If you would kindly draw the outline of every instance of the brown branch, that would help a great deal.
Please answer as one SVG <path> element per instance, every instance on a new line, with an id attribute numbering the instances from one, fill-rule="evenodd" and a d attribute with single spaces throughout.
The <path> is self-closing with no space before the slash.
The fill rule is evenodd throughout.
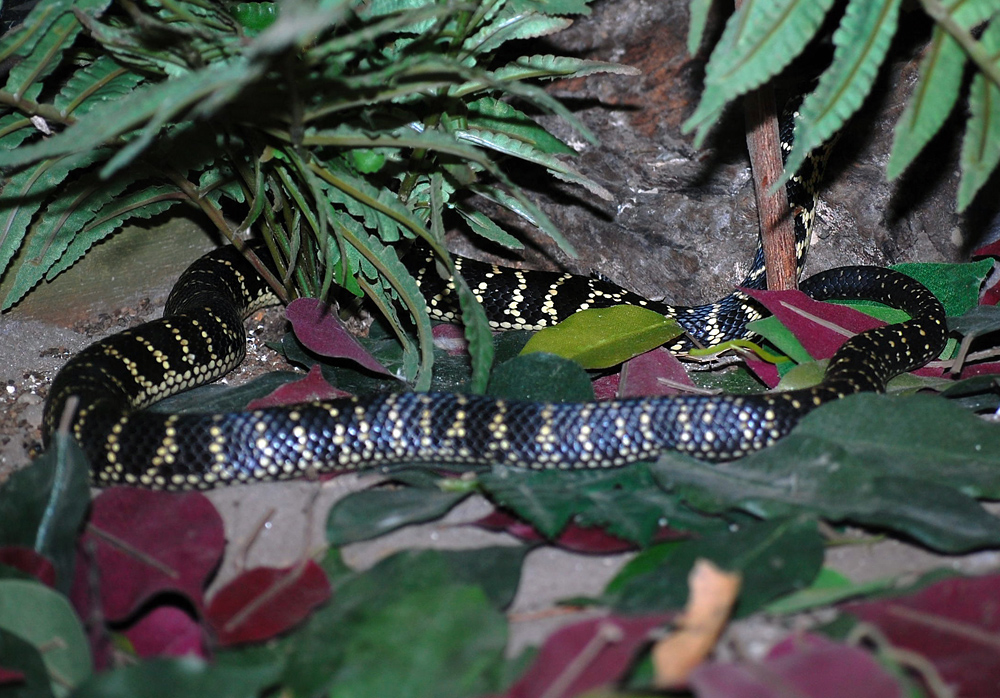
<path id="1" fill-rule="evenodd" d="M 747 132 L 747 141 L 754 181 L 761 236 L 764 253 L 768 289 L 784 290 L 797 288 L 797 267 L 794 220 L 789 213 L 789 205 L 784 187 L 779 187 L 773 194 L 769 194 L 783 173 L 780 136 L 773 91 L 770 85 L 764 85 L 743 97 Z"/>

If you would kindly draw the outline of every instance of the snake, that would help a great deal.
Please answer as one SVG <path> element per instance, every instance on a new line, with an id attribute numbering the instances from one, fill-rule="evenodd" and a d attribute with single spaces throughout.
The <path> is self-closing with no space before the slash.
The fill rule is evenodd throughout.
<path id="1" fill-rule="evenodd" d="M 713 462 L 735 459 L 776 443 L 814 408 L 853 393 L 884 390 L 889 378 L 926 364 L 944 348 L 947 332 L 943 307 L 933 293 L 911 277 L 883 267 L 851 266 L 831 269 L 805 279 L 799 288 L 817 300 L 867 299 L 905 310 L 911 319 L 861 333 L 847 340 L 830 360 L 821 383 L 806 389 L 746 395 L 684 395 L 565 403 L 520 401 L 473 394 L 404 392 L 353 397 L 238 412 L 168 414 L 145 409 L 168 396 L 222 377 L 242 361 L 246 350 L 245 316 L 277 300 L 257 272 L 233 246 L 224 246 L 199 258 L 179 277 L 166 302 L 163 317 L 99 340 L 72 357 L 53 379 L 44 409 L 43 436 L 47 445 L 65 414 L 69 429 L 87 456 L 94 485 L 177 490 L 285 479 L 404 464 L 451 466 L 509 465 L 517 468 L 563 470 L 621 467 L 673 450 Z M 688 333 L 673 351 L 749 335 L 747 323 L 763 313 L 739 290 L 714 303 L 686 308 L 646 299 L 606 280 L 553 272 L 526 271 L 456 257 L 455 266 L 483 304 L 494 329 L 545 328 L 582 309 L 632 303 L 675 317 Z M 457 315 L 453 281 L 441 277 L 422 247 L 403 260 L 422 289 L 430 317 L 448 321 Z M 787 182 L 795 227 L 800 268 L 814 213 L 818 165 Z M 764 288 L 763 253 L 759 246 L 743 287 Z"/>

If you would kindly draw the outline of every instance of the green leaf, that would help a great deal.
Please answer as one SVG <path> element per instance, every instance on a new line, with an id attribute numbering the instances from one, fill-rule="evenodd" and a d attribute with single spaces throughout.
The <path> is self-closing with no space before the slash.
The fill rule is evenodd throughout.
<path id="1" fill-rule="evenodd" d="M 246 698 L 259 695 L 268 687 L 275 684 L 279 675 L 280 665 L 268 662 L 230 666 L 222 664 L 210 665 L 202 659 L 192 656 L 177 658 L 155 658 L 133 665 L 94 675 L 73 693 L 73 698 L 172 698 L 179 695 L 198 696 L 212 696 L 216 698 Z"/>
<path id="2" fill-rule="evenodd" d="M 806 588 L 783 597 L 767 605 L 764 610 L 767 614 L 779 614 L 784 615 L 804 612 L 833 605 L 846 600 L 894 589 L 897 584 L 896 580 L 891 578 L 855 583 L 839 572 L 830 568 L 823 568 L 810 586 Z"/>
<path id="3" fill-rule="evenodd" d="M 805 588 L 813 581 L 821 568 L 823 559 L 823 541 L 814 519 L 798 517 L 765 522 L 747 522 L 729 531 L 710 534 L 695 540 L 657 545 L 639 554 L 608 584 L 602 599 L 620 612 L 639 612 L 682 608 L 688 596 L 687 578 L 696 560 L 704 557 L 726 570 L 740 573 L 742 578 L 740 593 L 734 615 L 744 617 L 758 610 L 769 602 L 790 592 Z"/>
<path id="4" fill-rule="evenodd" d="M 982 186 L 987 182 L 1000 160 L 1000 86 L 994 84 L 984 73 L 978 73 L 973 77 L 969 98 L 971 115 L 968 121 L 961 148 L 960 163 L 962 172 L 958 192 L 958 212 L 966 209 Z M 984 49 L 994 56 L 1000 51 L 1000 22 L 994 21 L 985 30 L 980 40 Z"/>
<path id="5" fill-rule="evenodd" d="M 949 318 L 948 323 L 949 330 L 965 335 L 980 336 L 1000 329 L 1000 306 L 987 306 L 977 305 L 966 313 L 956 318 Z"/>
<path id="6" fill-rule="evenodd" d="M 702 42 L 708 14 L 712 5 L 712 0 L 689 0 L 689 4 L 688 8 L 690 17 L 687 42 L 687 50 L 689 54 L 694 55 L 698 52 Z"/>
<path id="7" fill-rule="evenodd" d="M 494 50 L 510 40 L 536 38 L 558 32 L 572 24 L 572 20 L 540 14 L 530 10 L 523 11 L 513 6 L 507 6 L 502 9 L 493 20 L 481 28 L 477 33 L 465 40 L 462 47 L 472 55 L 481 55 Z"/>
<path id="8" fill-rule="evenodd" d="M 535 353 L 527 355 L 520 355 L 497 366 L 491 376 L 487 393 L 496 397 L 514 400 L 557 402 L 590 401 L 595 397 L 589 375 L 575 362 L 548 353 Z"/>
<path id="9" fill-rule="evenodd" d="M 459 205 L 454 208 L 466 221 L 473 232 L 490 241 L 511 249 L 519 250 L 525 248 L 521 242 L 501 228 L 482 212 Z"/>
<path id="10" fill-rule="evenodd" d="M 484 97 L 469 103 L 467 107 L 469 111 L 468 124 L 470 128 L 500 133 L 523 142 L 544 153 L 575 155 L 576 151 L 551 134 L 524 113 L 507 103 L 492 97 Z"/>
<path id="11" fill-rule="evenodd" d="M 812 150 L 821 145 L 840 129 L 849 117 L 855 113 L 869 93 L 896 31 L 901 0 L 850 0 L 841 23 L 833 37 L 835 47 L 833 63 L 822 75 L 815 90 L 805 97 L 799 110 L 800 118 L 795 131 L 795 142 L 785 164 L 786 177 L 795 172 Z"/>
<path id="12" fill-rule="evenodd" d="M 47 160 L 25 169 L 7 180 L 0 194 L 0 270 L 5 270 L 20 249 L 24 236 L 36 213 L 56 192 L 73 170 L 87 166 L 102 157 L 102 151 L 91 151 L 53 160 Z M 29 289 L 13 287 L 3 302 L 2 310 L 7 310 Z"/>
<path id="13" fill-rule="evenodd" d="M 100 104 L 121 98 L 130 93 L 143 79 L 142 75 L 128 72 L 107 55 L 101 55 L 94 62 L 79 69 L 67 80 L 53 100 L 53 105 L 64 115 L 73 115 L 78 118 Z"/>
<path id="14" fill-rule="evenodd" d="M 679 497 L 658 487 L 644 464 L 635 464 L 625 468 L 610 468 L 593 471 L 581 470 L 564 471 L 556 470 L 528 471 L 499 466 L 479 476 L 479 481 L 485 493 L 497 504 L 513 512 L 549 539 L 555 539 L 571 520 L 582 526 L 600 526 L 615 536 L 647 546 L 659 528 L 665 525 L 677 530 L 701 533 L 725 530 L 729 523 L 725 518 L 702 515 L 686 506 Z"/>
<path id="15" fill-rule="evenodd" d="M 353 698 L 395 696 L 401 698 L 469 696 L 496 692 L 507 634 L 505 619 L 480 589 L 457 580 L 457 570 L 445 555 L 437 551 L 403 552 L 380 562 L 367 572 L 349 574 L 336 581 L 332 601 L 312 615 L 301 630 L 287 641 L 288 665 L 283 681 L 295 695 L 349 696 Z M 461 563 L 461 556 L 450 558 Z"/>
<path id="16" fill-rule="evenodd" d="M 659 346 L 679 336 L 683 331 L 674 319 L 669 319 L 653 311 L 636 306 L 622 305 L 609 308 L 589 309 L 576 313 L 555 326 L 543 329 L 534 335 L 521 353 L 545 352 L 555 354 L 575 361 L 587 369 L 608 368 Z"/>
<path id="17" fill-rule="evenodd" d="M 208 116 L 210 109 L 196 106 L 210 96 L 235 95 L 242 86 L 257 77 L 262 67 L 249 65 L 245 60 L 215 62 L 202 70 L 159 83 L 141 86 L 120 99 L 96 105 L 91 111 L 63 131 L 45 140 L 10 151 L 0 153 L 0 167 L 18 167 L 44 159 L 91 151 L 142 126 L 142 131 L 105 166 L 101 176 L 109 176 L 139 155 L 170 120 L 182 112 L 190 116 Z"/>
<path id="18" fill-rule="evenodd" d="M 985 259 L 975 262 L 958 264 L 936 263 L 906 263 L 894 265 L 890 268 L 912 277 L 931 290 L 944 306 L 946 313 L 949 317 L 962 315 L 979 304 L 979 294 L 982 284 L 993 269 L 993 260 Z"/>
<path id="19" fill-rule="evenodd" d="M 535 79 L 580 77 L 600 73 L 606 73 L 630 75 L 638 75 L 642 72 L 635 68 L 619 64 L 546 54 L 540 55 L 523 56 L 494 71 L 490 76 L 493 82 L 508 82 Z M 467 85 L 456 89 L 455 94 L 461 95 L 471 88 Z M 474 83 L 480 88 L 487 86 L 485 82 Z"/>
<path id="20" fill-rule="evenodd" d="M 67 696 L 71 689 L 87 679 L 92 671 L 89 646 L 81 624 L 67 598 L 38 582 L 10 579 L 0 581 L 0 629 L 15 635 L 28 642 L 38 649 L 51 679 L 53 694 L 58 697 Z"/>
<path id="21" fill-rule="evenodd" d="M 16 687 L 9 685 L 4 688 L 5 697 L 18 698 L 53 698 L 50 679 L 40 652 L 30 643 L 22 639 L 15 634 L 0 630 L 0 656 L 2 660 L 1 666 L 5 669 L 24 673 L 24 682 Z"/>
<path id="22" fill-rule="evenodd" d="M 710 126 L 717 121 L 727 103 L 764 83 L 779 72 L 795 58 L 812 38 L 822 23 L 834 0 L 746 0 L 727 21 L 726 28 L 706 65 L 705 88 L 697 109 L 683 125 L 684 133 L 697 129 L 696 146 L 701 144 Z"/>
<path id="23" fill-rule="evenodd" d="M 894 130 L 894 139 L 886 174 L 889 180 L 895 179 L 904 171 L 932 137 L 937 133 L 952 110 L 957 99 L 962 80 L 966 57 L 959 44 L 945 32 L 941 26 L 936 26 L 930 43 L 920 65 L 920 77 Z"/>
<path id="24" fill-rule="evenodd" d="M 406 487 L 402 488 L 366 490 L 352 494 L 336 502 L 329 512 L 327 523 L 327 542 L 335 547 L 376 537 L 408 525 L 434 520 L 441 517 L 467 496 L 466 492 L 451 492 Z"/>
<path id="25" fill-rule="evenodd" d="M 996 454 L 1000 452 L 1000 427 L 988 423 L 945 400 L 921 395 L 894 398 L 873 394 L 852 395 L 819 408 L 802 419 L 792 433 L 775 446 L 732 463 L 707 464 L 674 454 L 666 454 L 650 468 L 663 487 L 681 488 L 692 505 L 708 511 L 728 511 L 735 507 L 761 517 L 782 516 L 795 511 L 807 511 L 829 519 L 896 531 L 939 551 L 959 552 L 1000 543 L 1000 520 L 988 514 L 972 497 L 1000 497 L 1000 474 L 996 467 Z"/>
<path id="26" fill-rule="evenodd" d="M 0 490 L 0 521 L 5 522 L 0 528 L 0 545 L 15 545 L 27 547 L 48 558 L 56 566 L 56 588 L 68 593 L 73 580 L 73 569 L 77 538 L 89 504 L 89 469 L 83 454 L 73 437 L 56 433 L 47 451 L 33 462 L 31 466 L 14 472 Z"/>

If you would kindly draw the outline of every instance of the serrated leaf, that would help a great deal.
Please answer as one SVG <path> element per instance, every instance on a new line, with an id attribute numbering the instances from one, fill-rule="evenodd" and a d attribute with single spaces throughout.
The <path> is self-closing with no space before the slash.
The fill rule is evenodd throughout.
<path id="1" fill-rule="evenodd" d="M 524 11 L 505 7 L 491 22 L 481 28 L 477 33 L 465 40 L 462 47 L 473 54 L 483 54 L 494 50 L 510 40 L 536 38 L 555 33 L 572 25 L 572 20 L 540 14 L 530 10 Z"/>
<path id="2" fill-rule="evenodd" d="M 200 71 L 187 74 L 178 78 L 140 87 L 119 100 L 99 104 L 85 116 L 61 132 L 45 140 L 10 151 L 0 153 L 0 167 L 16 167 L 48 158 L 89 151 L 113 140 L 142 126 L 141 135 L 119 152 L 105 168 L 101 175 L 108 176 L 138 156 L 173 116 L 193 109 L 197 113 L 196 105 L 211 95 L 234 95 L 239 87 L 256 76 L 261 67 L 255 68 L 240 60 L 228 62 L 217 61 Z"/>
<path id="3" fill-rule="evenodd" d="M 74 2 L 62 2 L 44 3 L 45 7 L 34 10 L 25 21 L 26 26 L 45 14 L 47 18 L 40 21 L 46 25 L 43 33 L 35 33 L 37 39 L 29 52 L 21 54 L 22 58 L 11 67 L 6 83 L 6 91 L 19 96 L 26 95 L 33 86 L 40 85 L 46 76 L 59 67 L 62 54 L 70 48 L 82 28 L 72 9 L 85 14 L 92 13 L 100 13 L 110 4 L 110 0 L 74 0 Z M 53 18 L 50 24 L 47 17 Z"/>
<path id="4" fill-rule="evenodd" d="M 987 182 L 1000 160 L 1000 86 L 996 85 L 984 73 L 978 73 L 973 77 L 969 98 L 971 115 L 968 121 L 961 148 L 960 163 L 962 172 L 957 195 L 959 213 L 966 209 L 982 186 Z M 991 55 L 996 55 L 1000 48 L 1000 22 L 994 21 L 985 30 L 980 40 L 983 47 Z"/>
<path id="5" fill-rule="evenodd" d="M 545 54 L 539 55 L 523 56 L 494 71 L 490 76 L 495 82 L 505 82 L 536 79 L 580 77 L 600 73 L 638 75 L 642 72 L 630 66 L 613 63 Z M 469 86 L 462 86 L 456 89 L 456 93 L 462 94 Z"/>
<path id="6" fill-rule="evenodd" d="M 525 114 L 508 103 L 492 97 L 485 97 L 467 104 L 469 111 L 468 123 L 471 128 L 499 133 L 524 142 L 544 153 L 574 155 L 576 151 L 551 134 Z"/>
<path id="7" fill-rule="evenodd" d="M 539 150 L 526 142 L 512 138 L 503 133 L 470 128 L 456 131 L 456 136 L 461 140 L 530 162 L 545 166 L 554 177 L 582 186 L 592 193 L 607 201 L 612 200 L 613 196 L 603 187 L 586 177 L 574 168 L 554 156 Z"/>
<path id="8" fill-rule="evenodd" d="M 77 234 L 56 263 L 52 265 L 45 278 L 51 280 L 78 261 L 91 247 L 120 229 L 125 221 L 135 219 L 146 220 L 167 210 L 182 201 L 173 185 L 158 185 L 112 198 L 96 213 L 91 221 Z"/>
<path id="9" fill-rule="evenodd" d="M 128 72 L 107 55 L 101 55 L 94 62 L 76 71 L 66 82 L 53 100 L 53 105 L 64 115 L 74 114 L 77 118 L 88 112 L 96 105 L 111 100 L 119 99 L 127 94 L 144 79 L 140 74 Z"/>
<path id="10" fill-rule="evenodd" d="M 9 179 L 0 193 L 0 271 L 5 270 L 19 250 L 27 230 L 37 212 L 57 190 L 73 170 L 87 166 L 103 157 L 105 153 L 99 150 L 90 151 L 39 163 L 20 172 Z M 14 287 L 8 292 L 1 309 L 7 310 L 29 289 Z"/>
<path id="11" fill-rule="evenodd" d="M 940 25 L 935 27 L 930 43 L 920 65 L 920 77 L 894 130 L 894 139 L 886 173 L 888 180 L 895 179 L 904 171 L 932 137 L 937 133 L 952 110 L 957 99 L 966 58 L 959 44 Z"/>
<path id="12" fill-rule="evenodd" d="M 638 306 L 622 305 L 609 308 L 589 309 L 576 313 L 557 325 L 540 331 L 534 335 L 524 348 L 521 353 L 547 352 L 575 361 L 587 369 L 608 368 L 663 344 L 680 335 L 683 331 L 675 320 L 666 318 L 658 313 Z"/>
<path id="13" fill-rule="evenodd" d="M 796 171 L 811 151 L 825 142 L 840 129 L 849 117 L 855 113 L 869 93 L 897 28 L 900 0 L 850 0 L 840 25 L 832 37 L 835 47 L 833 63 L 823 74 L 816 89 L 805 97 L 799 110 L 800 118 L 795 131 L 795 142 L 785 164 L 785 177 Z"/>
<path id="14" fill-rule="evenodd" d="M 697 109 L 682 127 L 685 133 L 698 129 L 694 144 L 699 145 L 703 140 L 710 126 L 718 119 L 727 103 L 762 84 L 779 72 L 799 54 L 817 31 L 834 0 L 747 0 L 728 20 L 723 35 L 714 49 L 706 67 L 705 88 Z"/>
<path id="15" fill-rule="evenodd" d="M 687 50 L 689 54 L 693 55 L 697 53 L 702 41 L 709 11 L 712 5 L 712 0 L 689 0 L 689 4 L 688 8 L 690 16 L 687 43 Z"/>
<path id="16" fill-rule="evenodd" d="M 520 250 L 524 248 L 523 243 L 500 227 L 482 212 L 459 205 L 454 208 L 466 221 L 473 232 L 490 241 L 510 249 Z"/>

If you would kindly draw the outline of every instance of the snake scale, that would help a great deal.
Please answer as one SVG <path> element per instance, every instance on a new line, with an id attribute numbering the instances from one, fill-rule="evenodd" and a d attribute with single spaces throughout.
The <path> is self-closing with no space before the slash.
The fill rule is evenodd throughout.
<path id="1" fill-rule="evenodd" d="M 709 460 L 730 460 L 775 443 L 815 406 L 859 391 L 882 391 L 889 378 L 922 365 L 942 351 L 946 336 L 943 307 L 930 291 L 904 274 L 877 267 L 842 267 L 803 280 L 802 289 L 816 299 L 871 299 L 906 310 L 912 319 L 861 334 L 847 341 L 831 360 L 821 384 L 809 389 L 756 395 L 655 397 L 597 402 L 558 404 L 510 401 L 477 395 L 404 392 L 226 414 L 164 414 L 143 409 L 164 397 L 218 378 L 242 362 L 245 351 L 244 315 L 274 300 L 258 274 L 232 247 L 223 247 L 197 260 L 179 279 L 169 297 L 162 318 L 98 341 L 71 358 L 55 378 L 46 404 L 43 430 L 48 442 L 72 395 L 79 399 L 70 427 L 89 459 L 95 485 L 128 485 L 162 489 L 208 489 L 222 484 L 292 478 L 310 474 L 410 463 L 452 464 L 506 464 L 528 468 L 563 469 L 617 467 L 673 449 Z M 515 270 L 462 259 L 455 265 L 483 303 L 495 329 L 548 326 L 583 308 L 635 303 L 677 318 L 690 337 L 670 348 L 682 351 L 694 343 L 708 345 L 747 334 L 746 323 L 761 314 L 739 291 L 716 303 L 686 309 L 647 300 L 609 282 L 564 274 Z M 455 317 L 450 286 L 419 251 L 406 261 L 424 292 L 431 316 L 446 320 Z M 787 184 L 796 224 L 800 266 L 811 226 L 818 164 Z M 765 286 L 760 248 L 743 286 L 754 288 Z"/>

